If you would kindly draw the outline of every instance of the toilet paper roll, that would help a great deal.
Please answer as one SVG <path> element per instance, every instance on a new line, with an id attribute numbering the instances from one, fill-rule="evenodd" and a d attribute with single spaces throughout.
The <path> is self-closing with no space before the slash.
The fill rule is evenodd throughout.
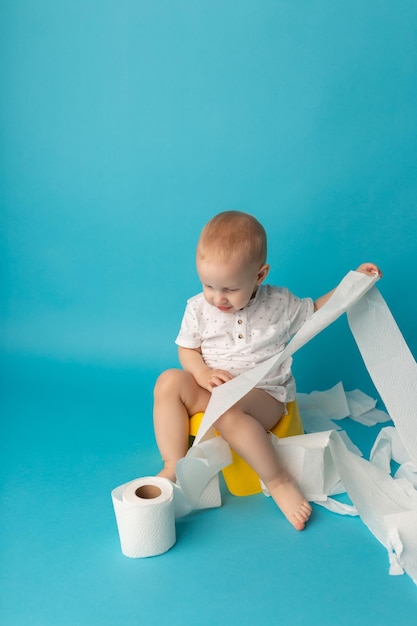
<path id="1" fill-rule="evenodd" d="M 142 477 L 118 487 L 112 491 L 112 497 L 122 551 L 124 555 L 133 558 L 138 558 L 154 556 L 166 553 L 176 542 L 175 525 L 175 514 L 173 496 L 173 484 L 165 478 L 155 477 Z"/>

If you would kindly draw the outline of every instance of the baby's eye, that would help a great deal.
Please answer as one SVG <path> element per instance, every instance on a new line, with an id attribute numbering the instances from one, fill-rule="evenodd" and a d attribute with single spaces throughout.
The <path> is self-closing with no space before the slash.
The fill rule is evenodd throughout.
<path id="1" fill-rule="evenodd" d="M 226 288 L 223 290 L 227 292 L 231 293 L 229 292 L 235 292 L 239 290 L 237 289 Z"/>

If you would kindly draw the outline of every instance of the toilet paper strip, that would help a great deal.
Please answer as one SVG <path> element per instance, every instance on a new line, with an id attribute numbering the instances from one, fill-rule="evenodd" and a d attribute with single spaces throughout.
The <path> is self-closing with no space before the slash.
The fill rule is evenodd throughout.
<path id="1" fill-rule="evenodd" d="M 177 462 L 176 469 L 177 482 L 174 486 L 175 518 L 182 517 L 195 509 L 221 507 L 221 498 L 219 485 L 218 472 L 231 463 L 232 459 L 229 445 L 220 437 L 215 437 L 203 442 L 199 446 L 191 447 L 186 456 Z"/>
<path id="2" fill-rule="evenodd" d="M 216 419 L 251 389 L 280 358 L 287 358 L 344 312 L 348 311 L 349 323 L 365 362 L 383 400 L 389 408 L 397 428 L 382 429 L 373 447 L 370 461 L 366 461 L 344 432 L 329 430 L 279 440 L 271 435 L 283 463 L 294 476 L 309 499 L 339 514 L 359 515 L 374 535 L 387 548 L 391 574 L 408 573 L 417 582 L 417 466 L 415 462 L 416 440 L 416 364 L 381 296 L 373 286 L 377 279 L 351 271 L 339 285 L 331 299 L 303 327 L 287 347 L 284 356 L 276 357 L 214 390 L 194 445 L 177 465 L 178 484 L 172 486 L 175 518 L 182 517 L 192 510 L 221 505 L 218 472 L 231 461 L 229 446 L 220 437 L 206 438 Z M 375 409 L 375 401 L 358 390 L 345 393 L 340 384 L 327 392 L 312 393 L 317 414 L 340 420 L 348 415 L 364 423 L 377 423 L 390 418 L 386 413 Z M 137 521 L 130 525 L 121 517 L 130 515 L 121 505 L 123 489 L 123 485 L 112 493 L 120 535 L 128 525 L 128 533 L 138 533 Z M 133 537 L 123 540 L 121 535 L 122 550 L 129 556 L 140 556 Z M 348 493 L 353 505 L 343 503 L 331 497 L 344 492 Z M 394 478 L 390 475 L 391 459 L 400 465 Z M 391 353 L 398 371 L 392 377 Z M 398 394 L 391 390 L 392 381 L 399 390 Z M 158 531 L 163 536 L 167 531 L 161 526 Z M 169 544 L 174 542 L 171 529 Z M 125 502 L 124 507 L 136 505 Z M 403 377 L 405 367 L 409 373 Z M 153 554 L 163 553 L 154 549 Z"/>
<path id="3" fill-rule="evenodd" d="M 281 440 L 279 448 L 280 457 L 299 482 L 308 498 L 340 512 L 357 513 L 375 536 L 388 550 L 391 574 L 407 572 L 417 584 L 417 496 L 412 479 L 417 473 L 417 365 L 382 297 L 374 286 L 377 277 L 371 277 L 349 271 L 326 304 L 310 318 L 280 355 L 268 360 L 247 373 L 241 375 L 214 390 L 195 441 L 197 446 L 219 417 L 256 385 L 269 370 L 291 355 L 346 311 L 352 332 L 373 381 L 396 427 L 397 449 L 400 441 L 409 461 L 402 465 L 401 480 L 393 478 L 387 469 L 364 459 L 348 450 L 340 436 L 334 430 L 328 434 L 318 433 Z M 350 508 L 331 500 L 327 497 L 341 490 L 347 492 L 354 506 Z M 290 448 L 284 453 L 284 446 Z"/>
<path id="4" fill-rule="evenodd" d="M 357 389 L 345 392 L 342 382 L 338 382 L 333 388 L 323 391 L 314 391 L 307 394 L 298 392 L 296 396 L 298 406 L 302 419 L 303 426 L 306 433 L 341 429 L 340 421 L 350 417 L 352 420 L 367 426 L 371 426 L 381 423 L 388 422 L 392 419 L 386 412 L 375 408 L 377 400 Z"/>
<path id="5" fill-rule="evenodd" d="M 371 291 L 364 295 L 363 299 L 353 304 L 347 313 L 349 325 L 369 373 L 398 431 L 399 436 L 413 461 L 417 464 L 417 365 L 393 317 L 379 291 L 374 287 Z"/>
<path id="6" fill-rule="evenodd" d="M 393 574 L 405 571 L 417 582 L 417 492 L 408 480 L 403 480 L 404 472 L 399 469 L 396 474 L 399 478 L 393 478 L 390 474 L 389 466 L 392 458 L 401 459 L 405 467 L 410 467 L 410 458 L 400 442 L 398 434 L 393 426 L 382 430 L 376 441 L 369 461 L 349 451 L 337 431 L 330 431 L 292 437 L 278 440 L 273 434 L 271 437 L 283 464 L 292 474 L 309 500 L 321 505 L 336 513 L 352 515 L 358 514 L 371 531 L 388 550 L 391 564 L 395 563 Z M 329 497 L 346 491 L 354 506 L 344 504 Z M 413 479 L 417 479 L 416 471 Z"/>
<path id="7" fill-rule="evenodd" d="M 220 386 L 214 388 L 194 442 L 194 446 L 200 442 L 218 418 L 252 389 L 272 368 L 276 367 L 287 359 L 344 313 L 347 309 L 358 301 L 378 280 L 378 275 L 370 276 L 357 272 L 351 271 L 341 281 L 330 299 L 317 311 L 306 322 L 281 353 L 265 361 L 254 368 L 236 377 Z"/>
<path id="8" fill-rule="evenodd" d="M 370 454 L 370 461 L 389 473 L 391 470 L 391 461 L 394 461 L 398 467 L 394 473 L 394 477 L 402 487 L 402 488 L 413 496 L 414 492 L 417 488 L 417 465 L 411 461 L 409 456 L 398 434 L 397 430 L 393 427 L 386 427 L 381 430 L 376 439 Z"/>
<path id="9" fill-rule="evenodd" d="M 133 558 L 155 556 L 167 552 L 176 542 L 175 523 L 175 513 L 172 483 L 168 479 L 157 477 L 142 477 L 118 487 L 112 491 L 112 499 L 118 528 L 121 547 L 123 554 Z"/>

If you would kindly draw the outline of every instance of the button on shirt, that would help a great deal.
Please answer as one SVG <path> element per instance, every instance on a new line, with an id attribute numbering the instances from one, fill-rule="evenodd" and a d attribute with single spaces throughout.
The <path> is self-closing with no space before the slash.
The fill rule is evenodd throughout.
<path id="1" fill-rule="evenodd" d="M 268 285 L 259 285 L 255 296 L 244 309 L 233 313 L 224 313 L 208 303 L 202 292 L 188 300 L 181 326 L 176 342 L 181 347 L 195 349 L 200 347 L 204 361 L 209 367 L 228 371 L 235 376 L 280 353 L 292 337 L 314 312 L 314 305 L 311 298 L 299 299 L 285 288 Z M 295 399 L 295 384 L 291 371 L 292 358 L 290 358 L 273 370 L 256 386 L 267 391 L 274 397 L 282 402 L 288 402 Z"/>

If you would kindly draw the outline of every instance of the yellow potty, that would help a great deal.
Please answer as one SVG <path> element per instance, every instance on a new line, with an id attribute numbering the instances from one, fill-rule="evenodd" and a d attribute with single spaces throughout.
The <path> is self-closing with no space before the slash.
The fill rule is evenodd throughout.
<path id="1" fill-rule="evenodd" d="M 233 495 L 242 496 L 253 495 L 262 491 L 259 478 L 253 469 L 238 455 L 232 449 L 232 463 L 222 470 L 225 481 L 229 490 Z M 278 423 L 271 431 L 275 435 L 280 438 L 304 434 L 302 423 L 297 403 L 294 401 L 287 404 L 287 409 L 288 413 L 282 417 Z M 189 421 L 189 430 L 190 436 L 196 437 L 201 421 L 204 414 L 201 412 L 192 416 Z"/>

